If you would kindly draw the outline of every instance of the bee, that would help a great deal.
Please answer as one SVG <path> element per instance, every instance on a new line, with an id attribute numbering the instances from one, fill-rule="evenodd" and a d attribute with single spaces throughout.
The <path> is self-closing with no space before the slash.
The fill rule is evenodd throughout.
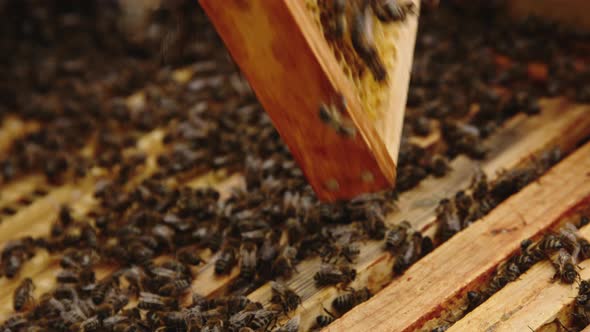
<path id="1" fill-rule="evenodd" d="M 243 310 L 249 305 L 253 302 L 250 300 L 245 296 L 229 296 L 225 301 L 225 307 L 230 314 L 236 313 Z"/>
<path id="2" fill-rule="evenodd" d="M 371 0 L 371 6 L 375 15 L 380 21 L 385 22 L 404 22 L 407 18 L 409 14 L 416 14 L 416 8 L 415 4 L 411 0 L 403 4 L 399 4 L 397 0 Z"/>
<path id="3" fill-rule="evenodd" d="M 541 241 L 540 241 L 532 246 L 534 247 L 530 249 L 532 252 L 535 248 L 536 249 L 540 250 L 546 253 L 563 248 L 564 248 L 564 244 L 561 238 L 555 234 L 549 233 L 544 236 Z"/>
<path id="4" fill-rule="evenodd" d="M 378 82 L 384 82 L 387 78 L 387 71 L 378 53 L 375 43 L 373 33 L 373 21 L 367 6 L 363 5 L 361 9 L 352 16 L 351 32 L 350 32 L 352 44 L 355 51 L 367 66 L 372 74 L 374 79 Z"/>
<path id="5" fill-rule="evenodd" d="M 295 316 L 288 321 L 283 325 L 274 331 L 277 332 L 297 332 L 299 331 L 300 323 L 300 316 Z"/>
<path id="6" fill-rule="evenodd" d="M 300 242 L 305 234 L 305 230 L 302 225 L 300 221 L 296 218 L 290 218 L 286 220 L 287 237 L 290 245 L 295 245 L 295 244 Z"/>
<path id="7" fill-rule="evenodd" d="M 439 154 L 435 154 L 432 158 L 430 162 L 429 169 L 434 176 L 437 177 L 442 177 L 451 169 L 449 165 L 449 162 L 447 158 Z"/>
<path id="8" fill-rule="evenodd" d="M 347 0 L 333 0 L 332 5 L 333 16 L 332 27 L 332 32 L 334 37 L 338 39 L 343 38 L 346 27 L 346 4 Z"/>
<path id="9" fill-rule="evenodd" d="M 332 306 L 338 313 L 343 314 L 350 310 L 355 306 L 367 300 L 372 296 L 367 287 L 357 290 L 353 290 L 348 293 L 337 296 L 332 302 Z"/>
<path id="10" fill-rule="evenodd" d="M 281 305 L 285 314 L 297 308 L 302 302 L 300 296 L 294 291 L 289 288 L 285 285 L 274 281 L 272 281 L 271 284 L 272 295 L 271 300 L 272 303 Z"/>
<path id="11" fill-rule="evenodd" d="M 56 279 L 59 283 L 69 283 L 76 284 L 80 282 L 80 280 L 78 272 L 71 270 L 67 269 L 61 271 L 57 274 Z"/>
<path id="12" fill-rule="evenodd" d="M 60 206 L 60 209 L 58 215 L 58 219 L 60 223 L 64 226 L 68 226 L 72 223 L 73 219 L 71 212 L 71 208 L 67 205 L 66 206 L 65 204 Z"/>
<path id="13" fill-rule="evenodd" d="M 469 291 L 467 294 L 467 299 L 468 305 L 465 311 L 465 314 L 470 312 L 482 303 L 485 299 L 484 295 L 482 293 L 475 291 Z"/>
<path id="14" fill-rule="evenodd" d="M 488 297 L 494 294 L 501 289 L 509 282 L 506 276 L 501 273 L 496 273 L 492 278 L 489 283 L 488 286 L 485 291 L 487 297 Z"/>
<path id="15" fill-rule="evenodd" d="M 512 262 L 508 262 L 503 268 L 501 272 L 508 281 L 509 282 L 516 280 L 519 276 L 520 276 L 521 272 L 516 263 Z"/>
<path id="16" fill-rule="evenodd" d="M 272 271 L 275 276 L 281 276 L 287 278 L 291 276 L 294 270 L 296 272 L 295 264 L 295 260 L 297 256 L 297 249 L 292 246 L 285 246 L 281 251 L 279 255 L 273 263 L 272 267 Z"/>
<path id="17" fill-rule="evenodd" d="M 256 311 L 249 325 L 253 329 L 257 331 L 262 331 L 267 330 L 273 321 L 276 321 L 277 313 L 274 311 L 263 309 L 261 309 Z"/>
<path id="18" fill-rule="evenodd" d="M 574 225 L 570 223 L 566 223 L 563 227 L 560 228 L 559 232 L 559 236 L 565 248 L 571 253 L 572 257 L 577 258 L 579 255 L 582 249 L 580 240 L 584 238 L 579 237 L 577 233 L 578 229 Z"/>
<path id="19" fill-rule="evenodd" d="M 96 305 L 101 304 L 104 300 L 108 292 L 119 285 L 119 279 L 109 276 L 98 283 L 92 291 L 91 296 L 92 300 Z"/>
<path id="20" fill-rule="evenodd" d="M 240 275 L 242 278 L 250 280 L 254 278 L 256 273 L 257 259 L 257 249 L 256 245 L 252 242 L 245 242 L 240 249 Z"/>
<path id="21" fill-rule="evenodd" d="M 588 225 L 590 222 L 590 218 L 587 216 L 581 216 L 580 218 L 579 227 L 582 227 Z"/>
<path id="22" fill-rule="evenodd" d="M 239 312 L 232 315 L 229 319 L 230 330 L 238 330 L 249 325 L 250 325 L 255 316 L 255 311 L 245 310 L 240 312 Z"/>
<path id="23" fill-rule="evenodd" d="M 162 311 L 168 308 L 173 308 L 177 307 L 178 303 L 175 298 L 165 297 L 153 293 L 145 292 L 140 292 L 139 300 L 137 307 L 144 310 L 151 310 Z"/>
<path id="24" fill-rule="evenodd" d="M 178 275 L 186 277 L 192 277 L 192 273 L 189 267 L 186 265 L 176 260 L 168 260 L 164 262 L 163 262 L 161 266 L 164 270 L 165 269 L 169 270 Z"/>
<path id="25" fill-rule="evenodd" d="M 106 318 L 111 316 L 115 314 L 125 307 L 128 303 L 129 299 L 126 295 L 122 294 L 116 294 L 108 297 L 103 303 L 96 307 L 96 313 L 99 319 L 103 320 Z"/>
<path id="26" fill-rule="evenodd" d="M 319 271 L 313 276 L 317 286 L 324 286 L 336 284 L 346 284 L 352 282 L 356 277 L 356 270 L 347 265 L 336 266 L 332 264 L 322 264 Z"/>
<path id="27" fill-rule="evenodd" d="M 383 240 L 386 231 L 386 227 L 384 221 L 385 219 L 383 213 L 379 210 L 377 206 L 367 207 L 366 218 L 362 225 L 365 230 L 371 239 L 379 240 Z"/>
<path id="28" fill-rule="evenodd" d="M 579 285 L 579 294 L 590 294 L 590 281 L 586 280 L 582 280 Z"/>
<path id="29" fill-rule="evenodd" d="M 339 94 L 338 98 L 340 103 L 336 104 L 333 103 L 328 105 L 321 103 L 319 110 L 319 116 L 320 120 L 334 129 L 338 133 L 346 137 L 353 138 L 356 136 L 356 129 L 353 123 L 350 119 L 345 118 L 343 115 L 347 107 L 346 102 L 343 95 Z"/>
<path id="30" fill-rule="evenodd" d="M 228 274 L 236 263 L 235 250 L 230 247 L 224 248 L 215 262 L 215 273 L 219 275 L 224 274 Z"/>
<path id="31" fill-rule="evenodd" d="M 334 323 L 335 319 L 334 316 L 330 315 L 319 315 L 317 316 L 316 317 L 316 325 L 319 327 L 324 327 L 330 325 L 333 321 Z"/>
<path id="32" fill-rule="evenodd" d="M 259 258 L 260 262 L 259 266 L 259 274 L 267 278 L 272 278 L 272 264 L 274 260 L 275 260 L 279 253 L 279 240 L 277 236 L 269 235 L 274 233 L 270 232 L 265 239 L 260 247 L 259 252 Z"/>
<path id="33" fill-rule="evenodd" d="M 200 256 L 195 252 L 194 252 L 193 248 L 186 248 L 179 250 L 176 255 L 178 260 L 183 264 L 195 266 L 200 264 L 202 260 Z"/>
<path id="34" fill-rule="evenodd" d="M 0 327 L 1 331 L 19 331 L 29 323 L 29 322 L 24 316 L 18 315 L 13 315 L 8 318 Z"/>
<path id="35" fill-rule="evenodd" d="M 185 279 L 177 279 L 168 282 L 159 288 L 158 293 L 164 296 L 176 296 L 186 291 L 190 288 L 191 284 L 189 280 Z"/>
<path id="36" fill-rule="evenodd" d="M 165 325 L 164 330 L 167 331 L 171 330 L 176 331 L 185 331 L 187 327 L 187 323 L 185 319 L 185 313 L 178 311 L 170 311 L 162 314 L 162 319 Z"/>
<path id="37" fill-rule="evenodd" d="M 386 237 L 385 241 L 386 243 L 386 247 L 394 252 L 400 249 L 405 242 L 408 234 L 408 231 L 412 228 L 409 222 L 404 220 L 400 224 L 396 225 L 386 233 Z"/>
<path id="38" fill-rule="evenodd" d="M 442 241 L 446 241 L 462 229 L 462 224 L 460 219 L 457 213 L 457 209 L 451 200 L 447 199 L 441 200 L 437 209 L 437 220 L 439 227 L 437 232 L 439 237 Z"/>
<path id="39" fill-rule="evenodd" d="M 487 175 L 485 174 L 481 168 L 477 168 L 475 174 L 471 180 L 470 189 L 472 193 L 474 199 L 477 201 L 481 200 L 486 197 L 489 191 L 489 187 L 487 179 Z"/>
<path id="40" fill-rule="evenodd" d="M 430 331 L 432 332 L 444 332 L 448 330 L 451 326 L 449 323 L 444 323 L 441 325 L 437 326 Z"/>
<path id="41" fill-rule="evenodd" d="M 338 248 L 339 254 L 342 257 L 349 263 L 353 263 L 360 254 L 360 247 L 355 243 L 351 243 L 343 245 L 342 245 Z"/>
<path id="42" fill-rule="evenodd" d="M 580 276 L 576 270 L 575 261 L 571 254 L 564 249 L 559 249 L 553 258 L 551 262 L 554 267 L 556 272 L 552 280 L 556 280 L 558 279 L 565 283 L 570 284 L 574 283 Z"/>
<path id="43" fill-rule="evenodd" d="M 201 330 L 201 332 L 220 332 L 224 331 L 224 324 L 223 320 L 219 319 L 209 319 L 206 324 Z"/>
<path id="44" fill-rule="evenodd" d="M 411 234 L 409 241 L 404 244 L 395 260 L 393 268 L 393 272 L 397 274 L 401 274 L 411 265 L 419 259 L 422 253 L 422 248 L 421 248 L 423 239 L 421 234 L 419 232 L 415 232 Z"/>
<path id="45" fill-rule="evenodd" d="M 33 292 L 35 288 L 34 284 L 31 278 L 25 278 L 18 287 L 14 291 L 13 303 L 13 307 L 15 311 L 20 311 L 26 309 L 27 305 L 32 303 L 34 301 Z"/>
<path id="46" fill-rule="evenodd" d="M 584 260 L 590 258 L 590 242 L 583 238 L 579 238 L 578 241 L 580 247 L 581 259 Z"/>

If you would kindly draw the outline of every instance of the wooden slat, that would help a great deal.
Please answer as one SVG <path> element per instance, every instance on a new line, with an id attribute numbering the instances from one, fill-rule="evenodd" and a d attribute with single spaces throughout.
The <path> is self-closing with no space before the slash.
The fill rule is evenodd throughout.
<path id="1" fill-rule="evenodd" d="M 25 121 L 13 115 L 9 115 L 2 118 L 2 125 L 0 129 L 0 155 L 4 156 L 14 140 L 38 129 L 39 127 L 39 123 L 35 121 Z"/>
<path id="2" fill-rule="evenodd" d="M 103 172 L 99 169 L 93 169 L 88 176 L 76 183 L 69 183 L 54 189 L 49 194 L 23 209 L 13 216 L 4 220 L 0 225 L 0 247 L 3 247 L 9 240 L 25 236 L 39 236 L 48 234 L 51 225 L 51 221 L 55 219 L 62 204 L 72 204 L 78 201 L 82 201 L 84 205 L 92 206 L 94 186 L 99 177 Z M 147 157 L 145 170 L 140 177 L 144 177 L 154 172 L 156 168 L 156 158 L 163 148 L 161 141 L 163 134 L 161 130 L 156 130 L 147 134 L 137 142 L 137 149 L 146 153 Z"/>
<path id="3" fill-rule="evenodd" d="M 543 114 L 534 117 L 518 116 L 507 122 L 501 130 L 487 141 L 492 148 L 488 159 L 480 165 L 492 180 L 497 177 L 497 172 L 503 169 L 511 169 L 530 160 L 530 156 L 553 146 L 560 146 L 563 152 L 567 153 L 576 148 L 577 144 L 590 134 L 590 120 L 587 107 L 571 105 L 557 99 L 542 101 Z M 453 195 L 459 190 L 469 185 L 471 176 L 478 166 L 471 159 L 460 157 L 451 162 L 452 172 L 443 178 L 427 178 L 416 188 L 400 195 L 397 205 L 399 210 L 387 217 L 387 224 L 393 225 L 407 219 L 416 229 L 422 230 L 428 235 L 434 235 L 435 209 L 440 199 Z M 301 325 L 303 330 L 312 325 L 316 315 L 323 313 L 323 307 L 329 307 L 333 298 L 340 292 L 333 288 L 316 289 L 311 276 L 319 269 L 320 259 L 303 261 L 297 266 L 298 272 L 287 284 L 299 293 L 305 301 L 299 310 L 301 314 Z M 355 267 L 357 271 L 357 279 L 351 285 L 355 287 L 368 286 L 373 292 L 377 292 L 390 282 L 393 259 L 390 254 L 384 251 L 382 241 L 369 241 L 363 244 L 358 262 Z M 252 299 L 266 303 L 270 297 L 270 288 L 268 284 L 251 294 Z"/>
<path id="4" fill-rule="evenodd" d="M 0 206 L 6 206 L 14 202 L 20 198 L 28 195 L 32 193 L 35 189 L 42 188 L 47 188 L 47 182 L 44 176 L 38 175 L 30 175 L 16 181 L 3 185 L 0 189 Z"/>
<path id="5" fill-rule="evenodd" d="M 590 199 L 590 143 L 579 149 L 572 155 L 552 169 L 538 181 L 529 185 L 503 203 L 480 221 L 461 232 L 410 268 L 405 274 L 368 301 L 358 306 L 328 327 L 326 331 L 340 331 L 344 329 L 348 331 L 412 331 L 419 328 L 428 320 L 438 315 L 445 304 L 457 297 L 462 291 L 486 276 L 503 260 L 518 249 L 521 241 L 534 236 L 558 222 L 566 213 L 582 203 L 587 203 Z"/>
<path id="6" fill-rule="evenodd" d="M 417 24 L 417 18 L 411 15 L 406 23 L 389 25 L 393 31 L 389 31 L 392 39 L 385 42 L 396 47 L 395 55 L 386 61 L 395 63 L 389 73 L 389 80 L 378 89 L 387 92 L 381 106 L 371 110 L 361 103 L 358 89 L 344 73 L 319 28 L 312 19 L 304 1 L 298 0 L 279 1 L 199 0 L 202 5 L 267 112 L 320 199 L 331 200 L 350 198 L 359 194 L 388 187 L 395 181 L 395 167 L 399 146 Z M 322 121 L 318 115 L 319 105 L 337 103 L 341 93 L 345 98 L 347 106 L 342 112 L 344 117 L 351 119 L 358 133 L 353 137 L 340 134 Z M 363 174 L 371 173 L 373 180 L 368 182 Z"/>
<path id="7" fill-rule="evenodd" d="M 549 261 L 545 261 L 536 265 L 524 274 L 517 280 L 509 284 L 451 327 L 447 332 L 474 331 L 492 331 L 497 332 L 504 331 L 549 330 L 556 330 L 556 318 L 566 325 L 569 314 L 559 317 L 562 311 L 571 312 L 567 308 L 572 306 L 578 290 L 576 286 L 551 281 L 555 270 Z M 579 264 L 581 278 L 585 280 L 590 278 L 590 259 Z M 590 240 L 590 225 L 580 229 L 580 236 Z M 587 201 L 586 212 L 590 210 L 590 201 Z M 575 220 L 580 220 L 577 214 L 573 216 Z"/>
<path id="8" fill-rule="evenodd" d="M 30 261 L 26 263 L 19 275 L 23 277 L 31 277 L 36 285 L 36 295 L 40 295 L 51 290 L 55 285 L 55 276 L 59 268 L 57 261 L 58 255 L 50 255 L 43 251 L 39 253 Z M 206 264 L 196 269 L 196 277 L 192 284 L 192 291 L 207 296 L 219 292 L 220 284 L 212 281 L 219 279 L 214 274 L 214 257 L 211 257 Z M 206 174 L 188 182 L 191 183 L 196 183 L 200 186 L 207 184 L 213 187 L 221 192 L 221 197 L 227 197 L 233 188 L 244 186 L 242 176 L 230 176 L 222 180 L 218 178 L 217 182 L 209 182 L 213 180 L 210 174 Z M 14 290 L 23 278 L 8 279 L 0 278 L 0 299 L 3 299 L 0 304 L 0 321 L 6 319 L 12 312 L 12 297 Z M 89 201 L 81 200 L 74 203 L 71 207 L 73 213 L 77 215 L 84 215 L 95 205 L 96 201 Z M 114 266 L 100 266 L 97 271 L 97 275 L 99 279 L 107 276 L 114 272 Z M 232 271 L 232 275 L 237 275 L 238 270 L 237 268 Z M 185 298 L 185 304 L 190 303 L 190 297 Z"/>

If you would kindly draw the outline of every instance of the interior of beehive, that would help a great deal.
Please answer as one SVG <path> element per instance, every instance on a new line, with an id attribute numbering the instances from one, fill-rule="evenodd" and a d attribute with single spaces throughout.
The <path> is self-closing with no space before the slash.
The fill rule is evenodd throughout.
<path id="1" fill-rule="evenodd" d="M 377 81 L 354 50 L 350 37 L 345 34 L 343 39 L 339 40 L 330 37 L 328 29 L 329 22 L 333 15 L 331 8 L 332 0 L 305 0 L 307 11 L 312 19 L 320 30 L 333 52 L 343 72 L 356 89 L 356 93 L 364 111 L 374 119 L 380 118 L 390 104 L 391 92 L 391 74 L 396 67 L 398 50 L 396 42 L 399 38 L 399 29 L 405 22 L 385 24 L 376 19 L 373 20 L 373 30 L 376 47 L 388 74 L 387 80 L 382 82 Z M 354 10 L 349 6 L 348 11 Z"/>

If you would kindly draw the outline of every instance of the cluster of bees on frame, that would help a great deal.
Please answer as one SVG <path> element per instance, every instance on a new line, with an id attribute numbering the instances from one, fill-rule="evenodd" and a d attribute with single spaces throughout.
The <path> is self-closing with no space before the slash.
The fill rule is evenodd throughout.
<path id="1" fill-rule="evenodd" d="M 324 28 L 326 37 L 329 42 L 342 45 L 345 40 L 350 40 L 356 55 L 378 83 L 387 81 L 387 69 L 378 51 L 374 37 L 373 28 L 376 19 L 383 24 L 388 24 L 396 22 L 405 22 L 409 15 L 417 15 L 417 9 L 414 3 L 409 0 L 403 3 L 396 0 L 332 0 L 325 3 L 320 3 L 320 7 L 326 9 L 322 15 L 329 17 Z M 337 100 L 320 104 L 319 115 L 320 120 L 329 126 L 339 134 L 345 137 L 352 138 L 356 137 L 356 128 L 350 119 L 346 115 L 346 101 L 343 96 L 339 95 Z"/>
<path id="2" fill-rule="evenodd" d="M 587 326 L 590 321 L 585 305 L 588 300 L 588 283 L 580 279 L 578 263 L 590 258 L 590 242 L 578 234 L 578 228 L 570 223 L 566 223 L 556 232 L 548 232 L 536 241 L 529 239 L 522 241 L 520 248 L 520 252 L 501 264 L 482 289 L 468 291 L 466 295 L 466 305 L 462 313 L 462 317 L 472 311 L 489 298 L 508 284 L 516 280 L 535 264 L 544 260 L 549 260 L 555 271 L 551 281 L 567 284 L 579 283 L 580 294 L 576 298 L 576 305 L 573 312 L 574 322 L 583 327 Z M 452 325 L 449 321 L 434 328 L 431 332 L 444 332 Z M 579 223 L 579 227 L 587 225 L 590 221 L 587 216 L 582 216 Z"/>
<path id="3" fill-rule="evenodd" d="M 99 180 L 95 193 L 98 208 L 82 216 L 65 205 L 46 235 L 16 239 L 5 244 L 1 254 L 0 273 L 7 278 L 19 278 L 12 305 L 15 311 L 1 326 L 0 331 L 206 331 L 298 331 L 298 310 L 309 295 L 294 287 L 304 278 L 312 279 L 317 288 L 337 287 L 338 291 L 324 314 L 316 317 L 316 327 L 322 327 L 371 296 L 355 269 L 362 241 L 384 241 L 383 248 L 396 255 L 393 274 L 397 275 L 446 238 L 468 225 L 477 213 L 485 210 L 490 197 L 506 197 L 533 179 L 545 168 L 522 168 L 507 172 L 487 187 L 486 199 L 479 201 L 478 185 L 442 204 L 438 218 L 450 230 L 434 240 L 411 229 L 407 222 L 392 228 L 384 222 L 397 195 L 418 185 L 427 175 L 443 176 L 450 168 L 447 160 L 461 153 L 480 158 L 486 151 L 476 146 L 504 121 L 525 107 L 538 111 L 536 94 L 520 67 L 507 73 L 487 71 L 478 38 L 466 36 L 462 47 L 448 50 L 443 47 L 458 34 L 448 30 L 458 20 L 424 21 L 422 50 L 418 53 L 410 96 L 417 113 L 408 112 L 413 134 L 431 132 L 434 118 L 442 122 L 442 142 L 450 147 L 433 158 L 429 150 L 407 141 L 401 143 L 398 189 L 331 205 L 319 203 L 273 127 L 234 67 L 204 15 L 189 23 L 203 33 L 201 42 L 189 46 L 190 66 L 200 73 L 182 84 L 174 82 L 171 68 L 158 69 L 137 45 L 130 48 L 138 57 L 127 55 L 128 45 L 117 45 L 116 33 L 105 34 L 110 22 L 69 12 L 54 15 L 67 27 L 83 34 L 75 39 L 50 39 L 49 47 L 39 51 L 36 35 L 16 40 L 12 50 L 24 58 L 28 52 L 53 61 L 30 59 L 36 75 L 27 75 L 14 94 L 17 98 L 0 99 L 2 110 L 19 110 L 18 117 L 43 123 L 40 129 L 17 140 L 0 162 L 0 175 L 3 182 L 20 179 L 27 174 L 45 174 L 50 183 L 74 182 L 96 165 L 114 176 Z M 212 169 L 243 173 L 247 189 L 232 191 L 225 200 L 217 190 L 188 188 L 179 183 Z M 147 163 L 145 153 L 121 154 L 133 148 L 140 137 L 157 127 L 163 130 L 165 151 L 157 156 L 157 171 L 147 179 L 136 181 Z M 520 92 L 510 109 L 503 110 L 503 100 L 486 89 L 471 89 L 479 79 L 488 84 L 498 74 L 497 82 L 521 82 L 531 93 Z M 40 294 L 45 287 L 25 263 L 46 250 L 59 264 L 55 286 Z M 24 28 L 35 27 L 51 30 L 52 13 L 22 17 Z M 199 294 L 205 276 L 228 287 L 223 295 Z M 297 265 L 319 255 L 323 262 L 308 276 L 297 270 Z M 337 121 L 326 115 L 327 123 L 347 137 L 355 137 L 344 118 Z M 145 96 L 145 107 L 129 107 L 123 100 L 140 89 Z M 246 297 L 265 283 L 274 281 L 265 294 L 264 305 Z M 467 124 L 462 125 L 467 103 L 479 103 L 479 114 Z M 523 45 L 522 53 L 534 53 L 527 35 L 505 43 Z M 79 151 L 91 137 L 96 137 L 96 153 L 88 157 Z M 80 50 L 80 58 L 62 60 L 58 55 L 73 46 Z M 7 68 L 3 88 L 22 81 Z M 567 60 L 558 60 L 560 77 L 572 76 Z M 449 59 L 444 68 L 425 60 L 442 55 Z M 463 66 L 463 48 L 479 55 Z M 343 108 L 346 103 L 335 97 L 325 108 Z M 89 65 L 88 54 L 99 54 L 104 61 Z M 46 1 L 26 13 L 43 13 Z M 214 269 L 215 279 L 201 273 L 201 269 Z M 93 13 L 106 9 L 106 4 L 84 12 Z M 106 266 L 113 270 L 104 278 L 100 272 Z M 490 31 L 473 29 L 479 37 Z M 454 85 L 452 77 L 467 77 Z M 576 86 L 572 82 L 562 81 L 562 87 Z M 365 10 L 373 16 L 373 2 Z M 48 31 L 45 38 L 61 35 Z M 97 39 L 104 48 L 94 49 Z M 107 12 L 102 18 L 117 16 Z M 360 284 L 351 289 L 352 280 Z M 345 26 L 344 35 L 352 29 Z"/>
<path id="4" fill-rule="evenodd" d="M 417 15 L 417 9 L 414 3 L 408 0 L 403 2 L 396 0 L 331 0 L 321 6 L 326 9 L 330 17 L 325 28 L 328 41 L 341 40 L 350 40 L 355 52 L 369 70 L 375 80 L 379 82 L 383 82 L 387 80 L 387 72 L 386 67 L 381 57 L 378 52 L 374 37 L 373 29 L 376 19 L 383 24 L 388 24 L 396 22 L 405 22 L 409 15 Z"/>

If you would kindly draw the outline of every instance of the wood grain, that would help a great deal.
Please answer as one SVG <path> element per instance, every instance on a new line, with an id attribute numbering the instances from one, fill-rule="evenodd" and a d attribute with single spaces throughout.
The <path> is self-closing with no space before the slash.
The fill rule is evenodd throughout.
<path id="1" fill-rule="evenodd" d="M 513 331 L 525 331 L 530 328 L 535 331 L 542 330 L 554 330 L 558 327 L 556 319 L 560 320 L 563 324 L 567 324 L 568 315 L 558 316 L 563 311 L 571 312 L 565 308 L 571 308 L 578 291 L 576 286 L 551 281 L 555 270 L 548 260 L 536 265 L 524 274 L 517 280 L 509 284 L 451 327 L 447 332 L 474 331 L 506 332 Z M 579 264 L 581 270 L 579 271 L 581 278 L 585 280 L 590 278 L 590 259 Z M 590 240 L 590 225 L 580 229 L 580 236 Z M 590 201 L 587 201 L 586 212 L 590 211 Z M 579 215 L 575 215 L 573 219 L 579 219 Z"/>
<path id="2" fill-rule="evenodd" d="M 579 149 L 551 170 L 538 181 L 529 185 L 506 201 L 481 220 L 460 233 L 415 264 L 405 274 L 368 301 L 358 306 L 328 327 L 326 331 L 340 331 L 344 329 L 348 331 L 412 331 L 421 327 L 424 322 L 437 315 L 443 306 L 467 288 L 475 284 L 477 280 L 487 275 L 503 260 L 518 249 L 520 242 L 524 239 L 532 237 L 558 222 L 569 211 L 581 203 L 590 201 L 590 143 Z"/>
<path id="3" fill-rule="evenodd" d="M 381 117 L 376 121 L 368 116 L 361 106 L 354 87 L 344 74 L 319 29 L 309 17 L 303 1 L 297 0 L 276 1 L 258 0 L 253 1 L 235 0 L 199 0 L 267 112 L 315 191 L 321 199 L 332 201 L 352 197 L 361 193 L 382 189 L 391 185 L 395 178 L 395 166 L 399 144 L 416 29 L 416 18 L 411 18 L 406 27 L 400 31 L 399 64 L 392 76 L 392 96 Z M 358 135 L 351 137 L 339 134 L 331 127 L 322 122 L 318 115 L 319 106 L 323 103 L 329 104 L 338 101 L 340 92 L 345 98 L 348 106 L 345 112 L 357 128 Z"/>
<path id="4" fill-rule="evenodd" d="M 471 176 L 478 167 L 484 169 L 490 180 L 495 179 L 499 170 L 508 170 L 531 161 L 531 156 L 554 146 L 559 146 L 565 155 L 574 150 L 580 142 L 590 135 L 590 119 L 587 115 L 590 108 L 583 106 L 571 105 L 560 99 L 542 101 L 542 113 L 537 117 L 517 116 L 505 123 L 504 127 L 486 142 L 491 148 L 488 159 L 479 164 L 465 157 L 459 157 L 451 163 L 452 171 L 443 178 L 427 178 L 416 188 L 400 195 L 397 205 L 398 210 L 387 217 L 387 222 L 390 226 L 407 219 L 414 227 L 423 231 L 426 235 L 433 236 L 435 232 L 435 209 L 440 199 L 454 195 L 457 191 L 469 186 Z M 301 324 L 303 331 L 314 323 L 315 316 L 323 313 L 323 307 L 330 308 L 331 300 L 340 292 L 334 288 L 317 289 L 311 277 L 319 269 L 320 263 L 319 259 L 303 261 L 297 267 L 299 273 L 286 283 L 301 295 L 304 301 L 298 312 L 301 316 Z M 391 274 L 393 257 L 384 251 L 382 241 L 369 241 L 363 244 L 358 262 L 355 267 L 357 271 L 357 279 L 353 282 L 352 287 L 368 287 L 376 293 L 388 284 L 393 278 Z M 266 303 L 270 297 L 270 286 L 267 284 L 250 295 L 251 299 Z"/>

